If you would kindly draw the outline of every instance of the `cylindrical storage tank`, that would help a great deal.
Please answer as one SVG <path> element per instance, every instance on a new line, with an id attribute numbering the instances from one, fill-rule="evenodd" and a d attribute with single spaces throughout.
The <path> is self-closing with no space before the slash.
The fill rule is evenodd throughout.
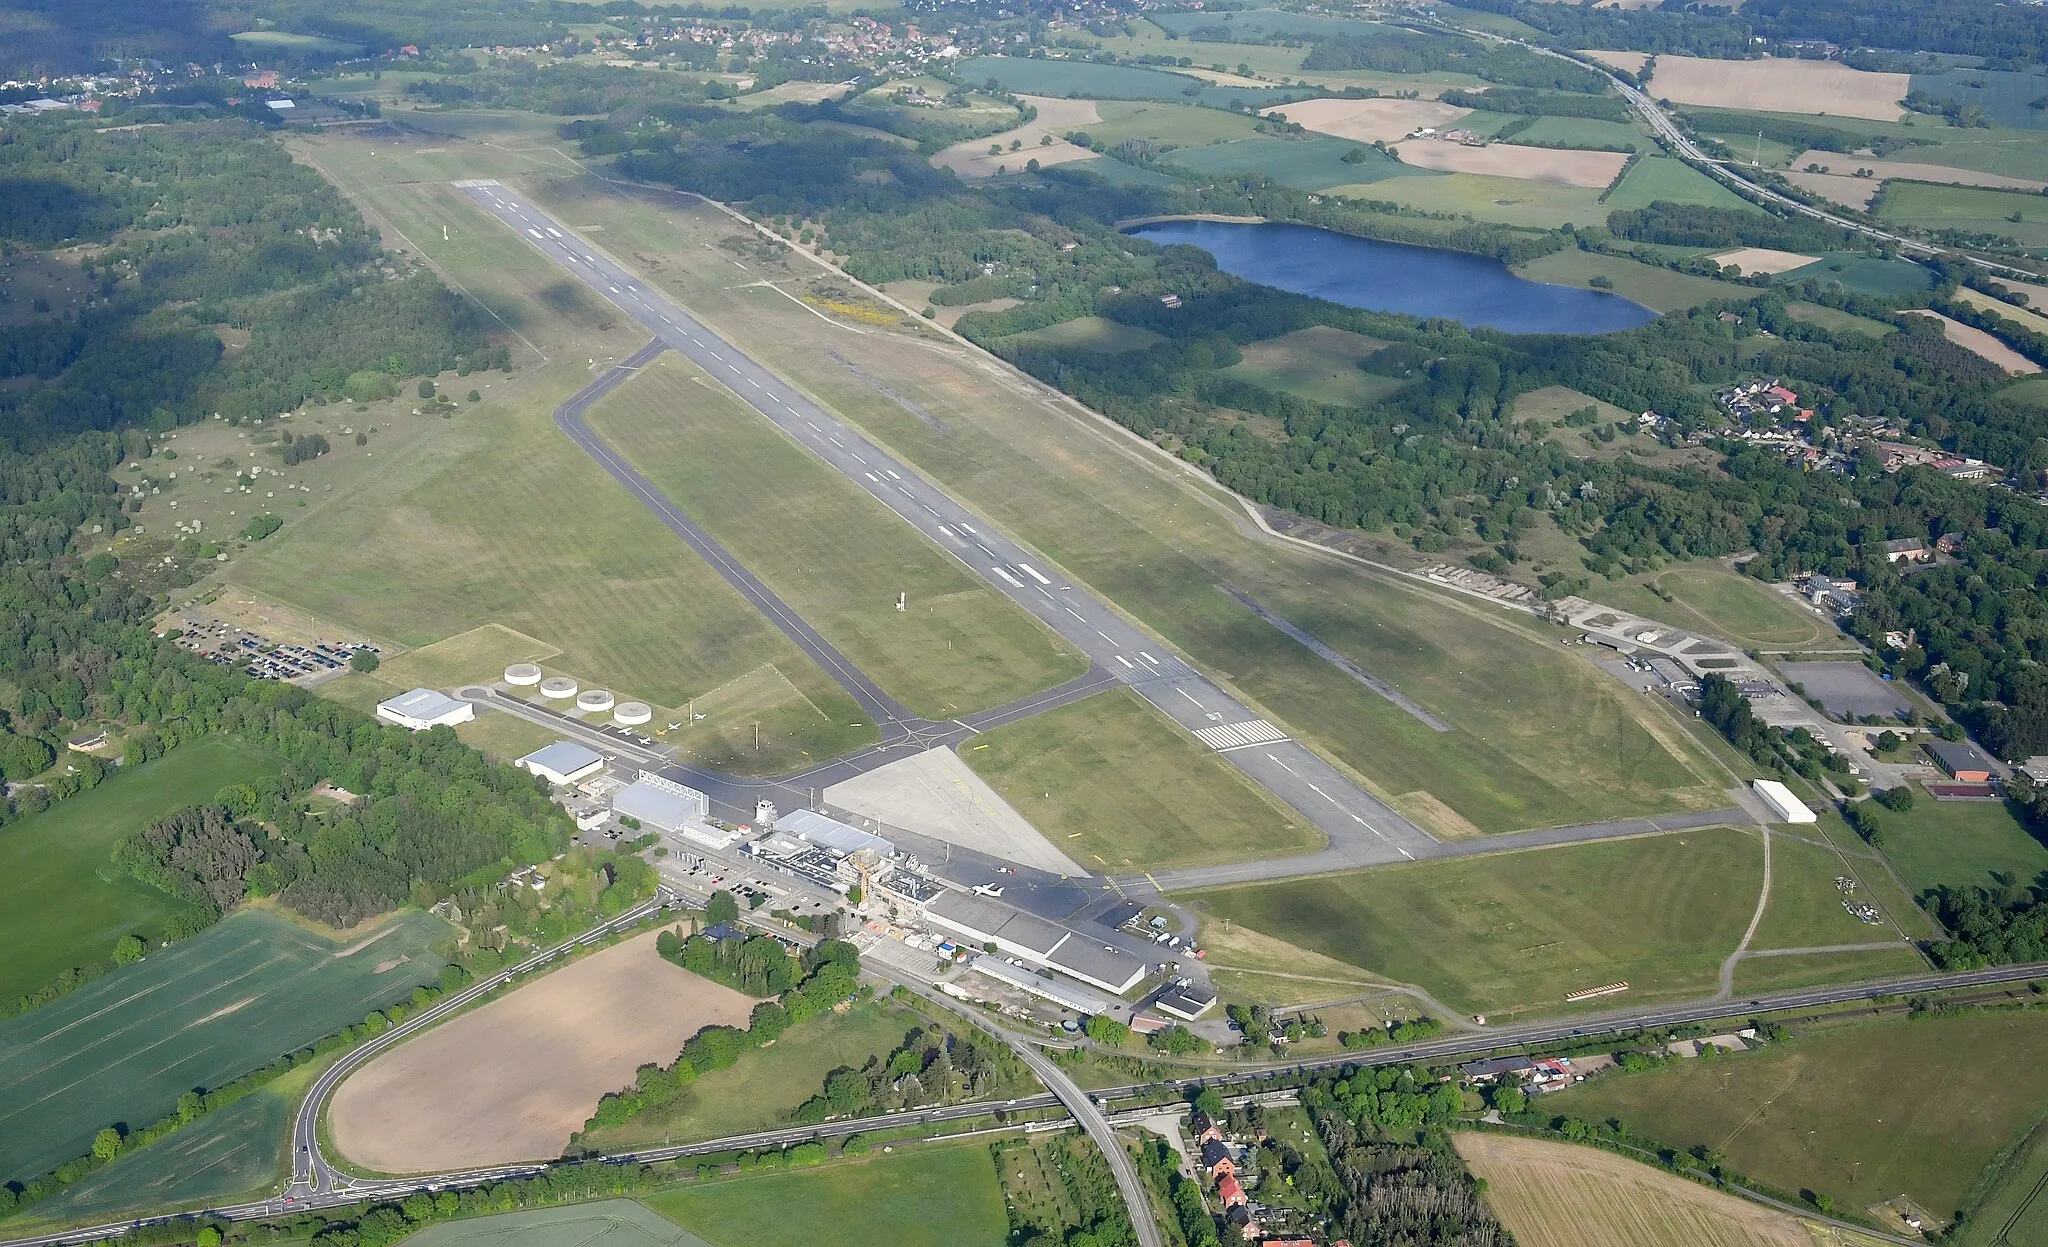
<path id="1" fill-rule="evenodd" d="M 580 693 L 576 700 L 576 707 L 579 712 L 591 713 L 611 710 L 614 705 L 614 696 L 609 690 L 593 689 Z"/>
<path id="2" fill-rule="evenodd" d="M 647 703 L 634 701 L 617 704 L 612 717 L 616 724 L 629 727 L 644 725 L 652 719 L 652 709 Z"/>
<path id="3" fill-rule="evenodd" d="M 541 681 L 538 687 L 542 697 L 553 700 L 558 700 L 575 696 L 579 686 L 574 679 L 566 677 L 552 677 Z"/>
<path id="4" fill-rule="evenodd" d="M 506 684 L 517 687 L 524 687 L 539 684 L 543 675 L 542 670 L 538 665 L 527 663 L 509 665 L 502 674 Z"/>

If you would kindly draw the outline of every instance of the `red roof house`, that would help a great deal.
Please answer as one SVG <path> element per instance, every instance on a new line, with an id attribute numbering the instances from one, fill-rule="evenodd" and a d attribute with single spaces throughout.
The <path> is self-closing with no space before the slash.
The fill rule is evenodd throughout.
<path id="1" fill-rule="evenodd" d="M 1226 1208 L 1242 1206 L 1248 1203 L 1248 1199 L 1241 1185 L 1234 1175 L 1225 1173 L 1217 1183 L 1217 1194 Z"/>

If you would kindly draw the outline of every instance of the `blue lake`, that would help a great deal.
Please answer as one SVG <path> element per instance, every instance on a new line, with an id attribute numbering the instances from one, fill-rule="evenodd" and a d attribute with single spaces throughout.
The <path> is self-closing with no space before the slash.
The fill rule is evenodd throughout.
<path id="1" fill-rule="evenodd" d="M 1128 232 L 1161 245 L 1188 244 L 1211 253 L 1221 270 L 1246 280 L 1360 309 L 1451 319 L 1512 333 L 1606 333 L 1638 326 L 1655 318 L 1656 312 L 1616 295 L 1526 280 L 1488 256 L 1364 239 L 1307 226 L 1285 224 L 1175 221 L 1138 226 Z"/>

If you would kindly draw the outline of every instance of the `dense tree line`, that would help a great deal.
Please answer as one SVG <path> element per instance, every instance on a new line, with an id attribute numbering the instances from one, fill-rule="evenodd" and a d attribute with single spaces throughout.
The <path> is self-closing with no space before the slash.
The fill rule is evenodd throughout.
<path id="1" fill-rule="evenodd" d="M 66 438 L 83 430 L 143 426 L 160 430 L 218 413 L 239 422 L 342 396 L 349 378 L 367 371 L 398 377 L 464 367 L 505 366 L 510 356 L 485 340 L 480 314 L 427 273 L 376 249 L 376 236 L 337 191 L 259 128 L 239 120 L 178 120 L 144 128 L 102 130 L 85 121 L 45 116 L 0 134 L 0 241 L 34 248 L 81 242 L 106 244 L 82 266 L 91 290 L 82 304 L 0 331 L 0 372 L 38 378 L 37 385 L 0 396 L 0 424 L 17 447 Z M 249 331 L 248 345 L 229 356 L 214 325 Z"/>
<path id="2" fill-rule="evenodd" d="M 1996 69 L 2041 62 L 2048 54 L 2048 16 L 2033 6 L 2000 4 L 1997 0 L 1755 0 L 1736 9 L 1702 4 L 1630 9 L 1536 3 L 1529 0 L 1474 0 L 1468 7 L 1512 16 L 1547 33 L 1559 48 L 1623 49 L 1739 60 L 1791 41 L 1825 41 L 1850 49 L 1893 49 L 1983 57 Z"/>
<path id="3" fill-rule="evenodd" d="M 1578 117 L 1623 122 L 1631 121 L 1632 111 L 1624 100 L 1614 95 L 1578 94 L 1513 87 L 1493 87 L 1479 92 L 1453 87 L 1445 89 L 1438 97 L 1441 102 L 1455 106 L 1528 116 Z"/>
<path id="4" fill-rule="evenodd" d="M 1484 44 L 1464 37 L 1389 26 L 1365 36 L 1332 36 L 1319 40 L 1302 61 L 1303 70 L 1320 71 L 1370 70 L 1384 73 L 1415 74 L 1434 72 L 1463 72 L 1505 86 L 1596 94 L 1605 93 L 1609 84 L 1604 75 L 1571 62 L 1506 45 Z"/>

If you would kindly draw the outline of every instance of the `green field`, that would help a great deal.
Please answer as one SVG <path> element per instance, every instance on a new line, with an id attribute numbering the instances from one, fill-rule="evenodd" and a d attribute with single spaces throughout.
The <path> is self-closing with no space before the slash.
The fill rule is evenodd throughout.
<path id="1" fill-rule="evenodd" d="M 1598 411 L 1600 421 L 1611 423 L 1626 419 L 1630 414 L 1613 405 L 1563 386 L 1550 386 L 1518 395 L 1513 402 L 1512 417 L 1516 423 L 1537 420 L 1555 422 L 1586 406 L 1594 406 Z"/>
<path id="2" fill-rule="evenodd" d="M 1996 232 L 2014 232 L 2020 224 L 2048 222 L 2048 203 L 2041 195 L 2024 192 L 1896 180 L 1889 183 L 1880 206 L 1879 219 L 1891 221 L 1942 222 L 1968 221 L 1997 222 L 1984 228 Z M 2016 224 L 2007 219 L 2016 212 L 2024 219 Z"/>
<path id="3" fill-rule="evenodd" d="M 1799 605 L 1760 583 L 1715 562 L 1697 562 L 1626 580 L 1596 585 L 1587 593 L 1594 600 L 1679 626 L 1694 628 L 1743 644 L 1781 648 L 1810 645 L 1833 646 L 1845 641 L 1831 623 L 1805 613 Z M 1669 596 L 1669 602 L 1651 591 L 1652 587 Z"/>
<path id="4" fill-rule="evenodd" d="M 1787 303 L 1787 314 L 1794 319 L 1813 324 L 1831 332 L 1840 333 L 1850 332 L 1881 338 L 1897 331 L 1896 327 L 1886 323 L 1824 306 L 1800 301 Z"/>
<path id="5" fill-rule="evenodd" d="M 142 767 L 114 771 L 102 784 L 0 831 L 0 879 L 5 879 L 6 904 L 0 907 L 0 944 L 8 953 L 0 962 L 0 999 L 10 1002 L 52 980 L 66 969 L 106 959 L 118 939 L 133 932 L 153 942 L 161 938 L 167 918 L 187 906 L 115 869 L 110 862 L 114 843 L 177 809 L 210 800 L 221 787 L 276 773 L 282 763 L 275 756 L 216 734 L 193 741 Z"/>
<path id="6" fill-rule="evenodd" d="M 1892 925 L 1866 925 L 1844 908 L 1835 879 L 1843 876 L 1855 884 L 1854 895 L 1900 921 L 1907 932 L 1919 933 L 1910 913 L 1892 915 L 1894 890 L 1870 882 L 1884 879 L 1883 863 L 1865 857 L 1852 858 L 1825 846 L 1786 834 L 1773 835 L 1772 891 L 1765 915 L 1750 945 L 1752 949 L 1812 948 L 1904 938 Z"/>
<path id="7" fill-rule="evenodd" d="M 329 56 L 349 56 L 361 54 L 362 46 L 315 35 L 297 34 L 273 30 L 258 30 L 238 33 L 230 36 L 240 49 L 256 53 L 315 54 Z"/>
<path id="8" fill-rule="evenodd" d="M 450 931 L 442 921 L 419 912 L 402 913 L 374 935 L 340 947 L 268 912 L 251 910 L 24 1016 L 0 1023 L 0 1181 L 26 1179 L 87 1151 L 97 1130 L 116 1122 L 146 1124 L 166 1113 L 186 1089 L 214 1087 L 360 1019 L 436 978 L 443 962 L 432 950 Z"/>
<path id="9" fill-rule="evenodd" d="M 2018 381 L 1999 391 L 2000 396 L 2018 402 L 2037 407 L 2048 406 L 2048 378 L 2037 377 Z"/>
<path id="10" fill-rule="evenodd" d="M 989 587 L 885 507 L 675 354 L 650 365 L 591 410 L 590 425 L 869 677 L 922 716 L 938 721 L 1005 703 L 1082 674 L 1088 664 L 1014 602 Z M 906 610 L 896 610 L 898 593 L 907 595 Z"/>
<path id="11" fill-rule="evenodd" d="M 2048 93 L 2048 78 L 2039 72 L 1997 71 L 1980 68 L 1968 68 L 1933 74 L 1912 74 L 1909 90 L 1921 91 L 1940 99 L 1952 99 L 1981 108 L 1996 127 L 2024 130 L 2048 130 L 2048 116 L 2033 103 Z"/>
<path id="12" fill-rule="evenodd" d="M 1382 179 L 1437 176 L 1430 171 L 1411 167 L 1353 140 L 1321 136 L 1304 139 L 1258 137 L 1199 147 L 1182 148 L 1166 155 L 1165 164 L 1206 177 L 1258 174 L 1299 190 L 1318 191 L 1353 185 L 1378 184 Z"/>
<path id="13" fill-rule="evenodd" d="M 861 1067 L 871 1055 L 886 1057 L 923 1018 L 885 1002 L 873 1002 L 849 1009 L 845 1014 L 825 1014 L 788 1033 L 771 1047 L 748 1049 L 734 1066 L 705 1075 L 665 1111 L 647 1113 L 622 1126 L 599 1131 L 589 1137 L 594 1146 L 609 1148 L 639 1143 L 721 1137 L 786 1124 L 789 1114 L 801 1103 L 821 1091 L 826 1074 L 842 1066 Z"/>
<path id="14" fill-rule="evenodd" d="M 1228 108 L 1234 100 L 1256 109 L 1322 93 L 1309 89 L 1253 88 L 1215 86 L 1193 76 L 1150 67 L 1115 65 L 1090 61 L 1008 57 L 981 57 L 961 62 L 957 67 L 962 81 L 981 83 L 993 80 L 1005 90 L 1025 94 L 1106 100 L 1194 101 L 1209 107 Z"/>
<path id="15" fill-rule="evenodd" d="M 1981 1201 L 1969 1210 L 1971 1219 L 1957 1241 L 1964 1247 L 2048 1247 L 2048 1120 L 2040 1124 L 1999 1163 L 1986 1170 Z"/>
<path id="16" fill-rule="evenodd" d="M 1785 1190 L 1825 1192 L 1845 1207 L 1857 1208 L 1904 1193 L 1944 1218 L 1960 1206 L 1986 1164 L 2034 1123 L 2048 1099 L 2048 1064 L 2036 1059 L 2048 1039 L 2048 1013 L 2030 1011 L 1924 1021 L 1892 1019 L 1809 1035 L 1756 1053 L 1712 1062 L 1684 1061 L 1644 1074 L 1613 1076 L 1544 1098 L 1545 1110 L 1592 1120 L 1618 1118 L 1640 1134 L 1683 1148 L 1702 1143 L 1725 1154 L 1732 1169 Z"/>
<path id="17" fill-rule="evenodd" d="M 154 1144 L 121 1157 L 33 1209 L 38 1221 L 98 1221 L 125 1214 L 222 1202 L 269 1187 L 287 1172 L 293 1099 L 267 1087 L 176 1132 Z"/>
<path id="18" fill-rule="evenodd" d="M 1903 815 L 1883 810 L 1884 851 L 1915 893 L 1943 885 L 1994 888 L 1993 873 L 2010 873 L 2023 885 L 2031 884 L 2048 866 L 2048 848 L 2032 835 L 2003 803 L 1992 801 L 1936 801 L 1920 791 L 1911 812 Z"/>
<path id="19" fill-rule="evenodd" d="M 1323 837 L 1299 816 L 1265 796 L 1208 749 L 1183 734 L 1130 691 L 1120 689 L 992 730 L 960 748 L 961 757 L 1056 845 L 1085 866 L 1118 872 L 1277 856 L 1319 848 Z"/>
<path id="20" fill-rule="evenodd" d="M 1516 266 L 1515 272 L 1531 280 L 1589 288 L 1594 276 L 1606 277 L 1612 284 L 1612 293 L 1660 312 L 1675 311 L 1711 302 L 1749 296 L 1752 292 L 1731 283 L 1674 271 L 1621 256 L 1568 249 Z"/>
<path id="21" fill-rule="evenodd" d="M 402 1240 L 409 1247 L 709 1247 L 705 1240 L 633 1201 L 617 1199 L 559 1207 L 526 1210 L 436 1224 Z"/>
<path id="22" fill-rule="evenodd" d="M 1871 979 L 1904 977 L 1928 972 L 1928 962 L 1910 947 L 1903 945 L 1881 950 L 1746 957 L 1738 964 L 1733 983 L 1736 992 L 1755 993 Z"/>
<path id="23" fill-rule="evenodd" d="M 1596 150 L 1639 149 L 1654 146 L 1651 140 L 1632 124 L 1588 118 L 1541 116 L 1534 119 L 1534 125 L 1514 135 L 1511 141 L 1518 144 Z M 1471 116 L 1458 122 L 1466 129 L 1473 128 Z"/>
<path id="24" fill-rule="evenodd" d="M 1812 280 L 1824 289 L 1838 285 L 1851 292 L 1887 296 L 1920 292 L 1932 287 L 1933 273 L 1924 267 L 1905 260 L 1890 260 L 1853 253 L 1826 254 L 1812 264 L 1777 275 L 1780 284 L 1794 284 Z"/>
<path id="25" fill-rule="evenodd" d="M 896 1154 L 831 1164 L 819 1169 L 761 1173 L 686 1187 L 646 1199 L 645 1204 L 721 1247 L 967 1247 L 1006 1247 L 1008 1226 L 1001 1191 L 987 1147 L 971 1142 L 949 1146 L 916 1146 Z"/>
<path id="26" fill-rule="evenodd" d="M 1112 355 L 1147 349 L 1163 340 L 1159 334 L 1147 329 L 1127 325 L 1103 317 L 1087 316 L 1008 336 L 1003 342 L 1023 344 Z"/>
<path id="27" fill-rule="evenodd" d="M 1369 404 L 1402 385 L 1399 380 L 1363 372 L 1357 364 L 1386 344 L 1374 339 L 1326 326 L 1315 326 L 1244 346 L 1242 362 L 1223 370 L 1225 375 L 1318 402 L 1359 407 Z"/>
<path id="28" fill-rule="evenodd" d="M 1566 223 L 1591 225 L 1605 223 L 1609 208 L 1600 201 L 1597 189 L 1478 174 L 1454 173 L 1441 175 L 1392 178 L 1359 188 L 1353 197 L 1393 201 L 1418 210 L 1467 214 L 1477 220 L 1549 230 Z M 1338 187 L 1336 193 L 1347 193 L 1346 188 Z"/>
<path id="29" fill-rule="evenodd" d="M 1628 981 L 1627 1002 L 1690 996 L 1711 990 L 1720 961 L 1733 951 L 1755 907 L 1763 869 L 1759 842 L 1754 832 L 1715 830 L 1392 867 L 1317 879 L 1207 891 L 1186 896 L 1201 911 L 1426 990 L 1460 1012 L 1495 1016 L 1563 1011 L 1565 993 Z"/>
<path id="30" fill-rule="evenodd" d="M 1753 210 L 1753 206 L 1718 181 L 1674 157 L 1650 156 L 1637 162 L 1607 197 L 1604 205 L 1610 210 L 1644 208 L 1654 202 L 1665 201 L 1726 209 Z"/>
<path id="31" fill-rule="evenodd" d="M 1255 118 L 1210 108 L 1158 102 L 1101 101 L 1096 108 L 1102 122 L 1087 125 L 1086 131 L 1099 147 L 1112 145 L 1127 138 L 1146 137 L 1185 148 L 1253 137 L 1257 123 Z"/>

